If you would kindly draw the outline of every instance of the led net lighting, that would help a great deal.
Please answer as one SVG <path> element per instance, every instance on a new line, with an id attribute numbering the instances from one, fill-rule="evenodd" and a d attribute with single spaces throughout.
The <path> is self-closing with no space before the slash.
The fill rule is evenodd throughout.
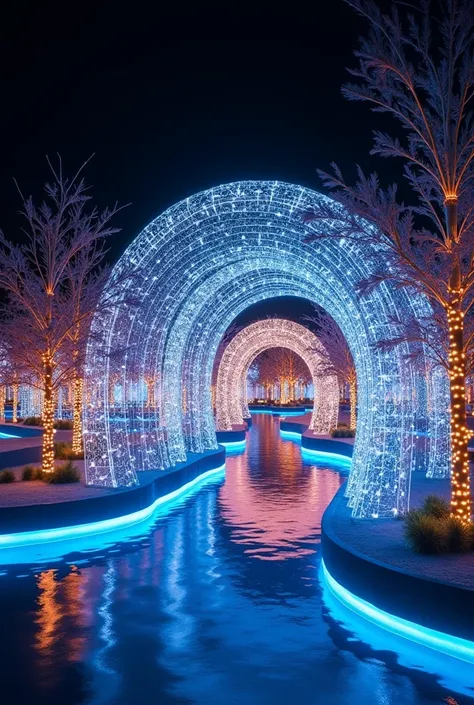
<path id="1" fill-rule="evenodd" d="M 284 319 L 275 318 L 258 321 L 246 327 L 235 336 L 224 350 L 218 370 L 216 396 L 216 425 L 219 430 L 231 430 L 233 424 L 244 424 L 244 419 L 250 415 L 247 397 L 247 378 L 249 368 L 256 357 L 266 350 L 275 347 L 287 348 L 301 357 L 306 364 L 313 378 L 315 401 L 309 428 L 317 434 L 327 434 L 337 426 L 339 406 L 339 387 L 336 373 L 319 376 L 318 371 L 328 358 L 326 350 L 315 334 L 300 324 Z"/>
<path id="2" fill-rule="evenodd" d="M 423 413 L 415 393 L 416 372 L 405 357 L 412 350 L 407 343 L 388 353 L 373 347 L 379 341 L 398 334 L 393 322 L 395 315 L 427 316 L 430 311 L 428 302 L 419 294 L 396 289 L 388 281 L 362 298 L 356 294 L 356 285 L 376 270 L 384 248 L 329 238 L 316 245 L 305 243 L 305 237 L 319 229 L 331 229 L 331 222 L 303 223 L 303 216 L 325 197 L 304 187 L 278 182 L 250 181 L 220 186 L 192 196 L 170 208 L 146 227 L 122 256 L 111 274 L 113 279 L 132 269 L 137 274 L 124 285 L 122 304 L 113 311 L 99 309 L 93 320 L 86 358 L 84 428 L 86 477 L 89 484 L 114 487 L 136 485 L 138 471 L 167 468 L 186 458 L 186 452 L 200 452 L 217 447 L 211 398 L 212 368 L 220 340 L 238 313 L 260 300 L 281 296 L 297 296 L 321 305 L 337 323 L 348 343 L 356 367 L 358 383 L 358 426 L 347 496 L 355 517 L 377 517 L 407 511 L 410 479 L 415 457 L 414 431 L 419 413 Z M 141 394 L 133 402 L 123 393 L 110 404 L 112 382 L 125 390 L 147 378 L 157 380 L 152 407 Z M 429 419 L 430 427 L 446 414 L 443 406 Z M 129 305 L 130 298 L 143 302 L 141 306 Z M 186 411 L 183 410 L 183 388 L 186 392 Z"/>

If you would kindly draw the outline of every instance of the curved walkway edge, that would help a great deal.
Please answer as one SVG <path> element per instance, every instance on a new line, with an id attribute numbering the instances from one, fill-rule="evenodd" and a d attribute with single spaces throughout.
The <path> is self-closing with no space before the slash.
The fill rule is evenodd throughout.
<path id="1" fill-rule="evenodd" d="M 216 450 L 208 451 L 202 454 L 189 454 L 187 461 L 179 464 L 167 471 L 139 472 L 140 485 L 132 488 L 118 488 L 105 495 L 78 499 L 72 501 L 5 507 L 0 509 L 0 547 L 9 540 L 7 535 L 77 526 L 115 519 L 148 508 L 161 498 L 176 492 L 206 473 L 223 467 L 225 463 L 225 449 L 221 446 Z"/>
<path id="2" fill-rule="evenodd" d="M 343 485 L 323 515 L 322 526 L 322 554 L 326 569 L 337 582 L 357 597 L 392 615 L 409 621 L 426 628 L 438 631 L 451 636 L 474 642 L 474 584 L 471 588 L 417 574 L 412 565 L 421 557 L 413 557 L 410 571 L 383 563 L 370 555 L 370 540 L 364 552 L 352 545 L 349 530 L 343 539 L 338 532 L 338 523 L 341 516 L 348 514 Z M 359 524 L 364 521 L 369 533 L 374 520 L 356 520 Z M 452 557 L 433 557 L 433 561 L 450 561 Z"/>

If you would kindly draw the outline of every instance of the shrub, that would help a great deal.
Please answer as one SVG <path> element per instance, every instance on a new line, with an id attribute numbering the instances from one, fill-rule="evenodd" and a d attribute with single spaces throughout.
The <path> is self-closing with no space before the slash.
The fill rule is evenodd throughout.
<path id="1" fill-rule="evenodd" d="M 54 443 L 54 455 L 55 459 L 69 459 L 69 453 L 71 450 L 71 444 L 63 441 L 59 441 Z"/>
<path id="2" fill-rule="evenodd" d="M 446 532 L 441 521 L 433 516 L 427 515 L 419 511 L 412 511 L 407 514 L 405 526 L 405 538 L 412 549 L 415 553 L 426 554 L 439 554 L 446 550 L 447 546 L 446 541 Z"/>
<path id="3" fill-rule="evenodd" d="M 425 497 L 421 510 L 423 514 L 440 519 L 447 518 L 450 513 L 450 505 L 445 499 L 434 494 L 430 494 Z"/>
<path id="4" fill-rule="evenodd" d="M 336 428 L 338 429 L 334 429 L 331 433 L 332 438 L 354 438 L 355 436 L 355 430 L 352 430 L 348 428 Z"/>
<path id="5" fill-rule="evenodd" d="M 68 462 L 54 470 L 53 473 L 49 474 L 47 478 L 47 481 L 52 484 L 61 484 L 79 482 L 81 478 L 80 473 L 76 467 L 70 459 Z"/>
<path id="6" fill-rule="evenodd" d="M 73 427 L 73 422 L 72 420 L 62 419 L 57 419 L 54 424 L 54 428 L 60 430 L 71 430 Z"/>
<path id="7" fill-rule="evenodd" d="M 73 453 L 72 448 L 72 444 L 68 442 L 61 441 L 54 444 L 54 453 L 55 459 L 69 460 L 74 459 L 84 459 L 84 453 L 82 452 L 77 454 Z"/>
<path id="8" fill-rule="evenodd" d="M 462 522 L 460 519 L 454 516 L 448 516 L 440 521 L 443 530 L 445 535 L 446 549 L 450 552 L 459 553 L 469 551 L 471 547 L 473 535 L 471 526 Z"/>
<path id="9" fill-rule="evenodd" d="M 39 468 L 35 468 L 34 475 L 34 479 L 37 480 L 42 480 L 44 479 L 44 475 L 43 471 L 41 467 L 37 467 Z"/>
<path id="10" fill-rule="evenodd" d="M 23 424 L 23 425 L 32 426 L 42 426 L 42 418 L 40 417 L 28 417 L 24 419 Z"/>
<path id="11" fill-rule="evenodd" d="M 36 471 L 37 469 L 30 465 L 27 465 L 23 468 L 22 473 L 22 481 L 30 481 L 34 479 L 35 479 Z"/>
<path id="12" fill-rule="evenodd" d="M 0 483 L 3 484 L 11 483 L 15 482 L 15 475 L 13 471 L 9 469 L 6 469 L 1 472 L 0 473 Z"/>

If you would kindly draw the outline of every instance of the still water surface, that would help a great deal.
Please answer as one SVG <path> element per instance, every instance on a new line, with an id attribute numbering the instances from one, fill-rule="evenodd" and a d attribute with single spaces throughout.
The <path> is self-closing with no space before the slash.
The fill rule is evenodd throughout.
<path id="1" fill-rule="evenodd" d="M 118 545 L 106 546 L 94 553 L 75 554 L 50 565 L 7 569 L 0 579 L 0 622 L 2 626 L 0 669 L 2 705 L 25 703 L 37 704 L 172 705 L 189 703 L 225 705 L 393 704 L 424 705 L 443 702 L 450 693 L 433 673 L 403 666 L 394 650 L 376 649 L 355 636 L 325 604 L 318 576 L 321 514 L 345 478 L 336 469 L 303 463 L 298 443 L 280 438 L 278 421 L 268 415 L 254 415 L 245 453 L 227 459 L 225 477 L 204 487 L 160 516 L 148 533 Z M 454 696 L 460 705 L 474 702 L 467 695 Z"/>

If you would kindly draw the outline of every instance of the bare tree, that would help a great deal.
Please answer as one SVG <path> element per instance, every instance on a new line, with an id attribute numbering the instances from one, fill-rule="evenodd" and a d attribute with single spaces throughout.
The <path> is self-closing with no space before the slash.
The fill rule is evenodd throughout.
<path id="1" fill-rule="evenodd" d="M 306 320 L 312 323 L 316 328 L 316 334 L 328 353 L 328 357 L 322 360 L 318 366 L 318 374 L 324 377 L 331 373 L 336 372 L 340 385 L 347 383 L 349 387 L 350 403 L 350 428 L 355 431 L 357 418 L 357 379 L 355 365 L 346 340 L 339 327 L 331 317 L 318 307 L 314 316 L 305 316 Z"/>
<path id="2" fill-rule="evenodd" d="M 403 127 L 398 137 L 375 131 L 374 155 L 401 158 L 415 205 L 406 205 L 397 199 L 397 185 L 382 189 L 376 174 L 367 176 L 359 169 L 356 185 L 348 185 L 336 164 L 332 174 L 321 173 L 322 179 L 345 209 L 329 203 L 306 215 L 307 223 L 332 216 L 334 226 L 329 236 L 368 242 L 383 247 L 383 261 L 369 281 L 361 282 L 360 291 L 364 293 L 382 282 L 390 281 L 407 288 L 414 295 L 421 293 L 428 297 L 433 307 L 433 317 L 421 322 L 398 319 L 400 337 L 386 343 L 386 348 L 407 341 L 431 346 L 435 358 L 448 369 L 451 401 L 452 512 L 464 521 L 471 521 L 468 451 L 469 431 L 466 424 L 465 391 L 467 366 L 472 366 L 474 331 L 472 312 L 474 284 L 474 137 L 472 103 L 474 91 L 474 6 L 470 0 L 443 0 L 437 7 L 428 0 L 419 0 L 417 7 L 393 4 L 389 15 L 384 15 L 373 0 L 345 0 L 370 23 L 369 33 L 355 53 L 359 61 L 358 68 L 350 71 L 358 82 L 344 86 L 343 93 L 348 99 L 369 102 L 374 111 L 389 113 Z M 316 241 L 322 236 L 313 231 L 308 238 Z"/>
<path id="3" fill-rule="evenodd" d="M 57 169 L 48 161 L 53 177 L 52 183 L 45 186 L 46 200 L 39 206 L 34 205 L 32 198 L 23 198 L 22 214 L 27 224 L 23 231 L 27 239 L 24 246 L 13 244 L 0 233 L 0 287 L 8 293 L 8 299 L 2 310 L 2 333 L 12 359 L 32 376 L 44 394 L 43 413 L 42 417 L 44 429 L 43 440 L 42 469 L 48 474 L 54 467 L 54 399 L 56 390 L 67 380 L 77 376 L 79 351 L 84 342 L 83 334 L 94 311 L 97 300 L 95 296 L 90 299 L 84 295 L 93 279 L 84 275 L 82 284 L 74 279 L 83 266 L 91 273 L 89 268 L 98 264 L 104 238 L 119 231 L 109 226 L 110 219 L 120 210 L 116 207 L 99 212 L 96 208 L 87 209 L 90 198 L 87 187 L 81 175 L 83 166 L 71 180 L 63 176 L 61 160 Z"/>
<path id="4" fill-rule="evenodd" d="M 278 347 L 270 348 L 260 355 L 255 361 L 259 368 L 259 383 L 265 387 L 268 395 L 269 388 L 273 388 L 274 383 L 278 383 L 280 390 L 280 402 L 284 404 L 287 400 L 286 395 L 286 386 L 288 386 L 288 396 L 291 401 L 295 399 L 295 386 L 301 380 L 307 380 L 309 375 L 309 371 L 306 365 L 299 355 L 286 348 Z"/>

